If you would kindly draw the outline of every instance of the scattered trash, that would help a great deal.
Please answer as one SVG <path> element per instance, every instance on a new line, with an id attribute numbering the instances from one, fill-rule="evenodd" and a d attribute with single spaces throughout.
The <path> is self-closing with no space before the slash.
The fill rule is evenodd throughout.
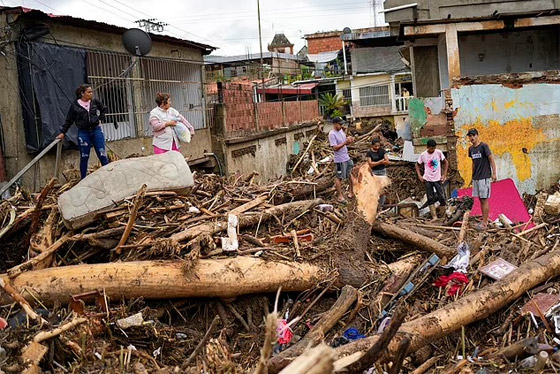
<path id="1" fill-rule="evenodd" d="M 459 244 L 457 248 L 458 253 L 447 265 L 441 266 L 444 268 L 453 268 L 455 271 L 467 274 L 467 269 L 469 265 L 470 259 L 470 254 L 469 245 L 464 242 Z"/>
<path id="2" fill-rule="evenodd" d="M 343 334 L 344 337 L 350 341 L 353 341 L 365 338 L 365 335 L 360 334 L 358 330 L 355 328 L 348 328 Z"/>
<path id="3" fill-rule="evenodd" d="M 194 214 L 198 214 L 202 212 L 196 207 L 192 206 L 188 208 L 188 212 Z"/>
<path id="4" fill-rule="evenodd" d="M 560 302 L 560 295 L 543 293 L 539 293 L 535 295 L 521 308 L 520 313 L 523 314 L 533 313 L 534 315 L 538 316 L 542 314 L 546 316 L 552 308 Z"/>
<path id="5" fill-rule="evenodd" d="M 239 246 L 238 238 L 237 234 L 238 226 L 238 219 L 237 215 L 230 214 L 228 217 L 227 238 L 223 237 L 221 238 L 222 248 L 224 252 L 234 252 L 238 250 Z"/>
<path id="6" fill-rule="evenodd" d="M 435 280 L 434 285 L 435 286 L 440 288 L 444 288 L 450 285 L 447 293 L 450 297 L 458 294 L 461 288 L 465 285 L 469 283 L 469 279 L 465 273 L 459 272 L 455 272 L 447 276 L 441 276 Z"/>
<path id="7" fill-rule="evenodd" d="M 8 325 L 8 323 L 4 318 L 0 317 L 0 330 L 1 330 L 5 329 Z"/>
<path id="8" fill-rule="evenodd" d="M 334 206 L 331 204 L 318 204 L 316 208 L 323 212 L 333 212 L 334 210 Z"/>
<path id="9" fill-rule="evenodd" d="M 277 332 L 278 344 L 282 345 L 286 345 L 290 343 L 292 340 L 293 336 L 293 332 L 285 319 L 279 319 L 277 323 L 277 327 L 276 332 Z"/>
<path id="10" fill-rule="evenodd" d="M 560 191 L 552 195 L 548 196 L 544 206 L 545 213 L 551 215 L 560 215 Z"/>
<path id="11" fill-rule="evenodd" d="M 144 322 L 144 320 L 141 312 L 140 312 L 126 318 L 120 319 L 117 320 L 116 323 L 118 327 L 124 330 L 133 327 L 141 326 Z"/>
<path id="12" fill-rule="evenodd" d="M 501 280 L 515 270 L 517 267 L 501 258 L 498 259 L 484 266 L 479 269 L 480 272 L 495 280 Z"/>

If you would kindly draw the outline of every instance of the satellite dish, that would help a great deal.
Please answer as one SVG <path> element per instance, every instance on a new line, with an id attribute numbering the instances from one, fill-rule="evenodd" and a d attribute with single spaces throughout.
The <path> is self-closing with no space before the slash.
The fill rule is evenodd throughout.
<path id="1" fill-rule="evenodd" d="M 137 28 L 133 28 L 135 29 L 130 29 L 125 32 L 122 37 L 123 45 L 128 52 L 134 55 L 138 56 L 142 56 L 147 55 L 150 51 L 152 46 L 152 42 L 151 38 L 147 32 Z"/>
<path id="2" fill-rule="evenodd" d="M 343 30 L 343 34 L 351 34 L 352 32 L 352 31 L 349 27 L 345 27 Z"/>

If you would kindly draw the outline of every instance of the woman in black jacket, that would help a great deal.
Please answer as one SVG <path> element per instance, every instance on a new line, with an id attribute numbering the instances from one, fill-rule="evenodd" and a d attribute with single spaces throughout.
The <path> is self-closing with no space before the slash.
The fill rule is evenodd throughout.
<path id="1" fill-rule="evenodd" d="M 97 99 L 93 99 L 93 92 L 92 87 L 86 84 L 82 84 L 76 89 L 77 100 L 73 102 L 69 110 L 64 124 L 57 138 L 63 139 L 66 133 L 74 123 L 78 128 L 78 139 L 80 150 L 80 168 L 82 180 L 87 174 L 88 161 L 92 144 L 102 166 L 109 163 L 106 150 L 104 136 L 99 122 L 105 120 L 105 116 L 107 112 L 107 107 Z"/>

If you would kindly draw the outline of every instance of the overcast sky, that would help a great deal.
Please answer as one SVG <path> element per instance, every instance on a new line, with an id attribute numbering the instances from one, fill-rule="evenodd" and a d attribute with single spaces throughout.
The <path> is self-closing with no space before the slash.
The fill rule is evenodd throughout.
<path id="1" fill-rule="evenodd" d="M 63 0 L 0 0 L 0 4 L 7 6 L 24 6 L 41 10 L 50 13 L 67 15 L 114 24 L 125 27 L 136 27 L 134 21 L 144 18 L 155 18 L 169 24 L 164 33 L 177 37 L 201 42 L 220 48 L 213 54 L 224 55 L 236 55 L 259 52 L 257 12 L 257 0 Z M 320 31 L 340 30 L 345 27 L 360 28 L 375 25 L 373 1 L 376 1 L 376 9 L 382 6 L 383 0 L 292 0 L 288 1 L 268 0 L 261 0 L 261 22 L 263 41 L 263 51 L 267 50 L 267 44 L 271 42 L 275 33 L 283 32 L 294 45 L 294 54 L 304 45 L 303 35 Z M 377 25 L 382 22 L 378 14 Z"/>

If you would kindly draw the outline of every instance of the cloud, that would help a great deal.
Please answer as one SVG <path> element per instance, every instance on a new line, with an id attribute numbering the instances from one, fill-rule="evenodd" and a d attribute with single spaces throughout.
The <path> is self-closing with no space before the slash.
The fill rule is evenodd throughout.
<path id="1" fill-rule="evenodd" d="M 8 6 L 17 6 L 22 5 L 43 10 L 50 13 L 57 13 L 114 24 L 125 27 L 136 27 L 134 21 L 143 18 L 154 18 L 169 23 L 165 32 L 171 35 L 212 45 L 220 48 L 216 53 L 222 55 L 234 55 L 245 54 L 248 47 L 254 54 L 259 51 L 258 29 L 256 1 L 236 1 L 216 0 L 210 1 L 176 0 L 159 1 L 147 0 L 26 0 L 22 1 L 2 0 Z M 290 41 L 295 44 L 294 51 L 298 50 L 305 44 L 302 35 L 319 31 L 341 30 L 345 27 L 358 28 L 372 26 L 371 0 L 350 0 L 343 2 L 332 0 L 301 0 L 291 1 L 288 7 L 285 2 L 270 0 L 261 0 L 261 23 L 264 51 L 276 32 L 284 32 Z"/>

